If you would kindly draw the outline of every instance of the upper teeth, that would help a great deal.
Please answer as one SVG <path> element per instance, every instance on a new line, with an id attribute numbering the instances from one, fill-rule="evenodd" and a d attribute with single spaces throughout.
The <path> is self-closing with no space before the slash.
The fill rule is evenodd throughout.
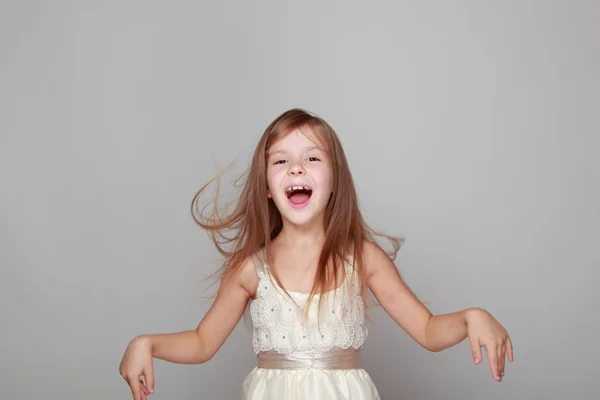
<path id="1" fill-rule="evenodd" d="M 303 189 L 305 190 L 309 190 L 311 189 L 305 186 L 292 186 L 288 188 L 287 191 L 288 192 L 295 190 L 299 190 Z"/>

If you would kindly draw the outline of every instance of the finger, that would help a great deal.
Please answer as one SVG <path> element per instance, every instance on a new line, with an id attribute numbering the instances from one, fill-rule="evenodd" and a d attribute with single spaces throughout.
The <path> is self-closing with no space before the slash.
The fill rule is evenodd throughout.
<path id="1" fill-rule="evenodd" d="M 144 372 L 145 374 L 146 385 L 148 389 L 150 394 L 154 393 L 154 386 L 155 382 L 152 362 L 150 362 L 150 364 Z"/>
<path id="2" fill-rule="evenodd" d="M 142 400 L 142 396 L 143 394 L 141 390 L 140 384 L 138 380 L 140 378 L 136 377 L 130 377 L 128 381 L 128 382 L 130 386 L 131 390 L 134 400 Z"/>
<path id="3" fill-rule="evenodd" d="M 486 350 L 488 357 L 490 368 L 494 379 L 498 381 L 500 380 L 498 369 L 498 360 L 496 346 L 494 345 L 487 345 Z"/>
<path id="4" fill-rule="evenodd" d="M 510 361 L 514 363 L 513 348 L 512 342 L 509 336 L 506 341 L 506 344 L 508 356 Z"/>
<path id="5" fill-rule="evenodd" d="M 503 343 L 502 344 L 502 376 L 504 376 L 504 372 L 506 367 L 506 342 L 505 342 Z"/>
<path id="6" fill-rule="evenodd" d="M 142 390 L 145 395 L 149 395 L 150 394 L 148 389 L 142 379 L 140 379 L 140 383 L 141 387 Z"/>
<path id="7" fill-rule="evenodd" d="M 497 347 L 498 366 L 498 370 L 500 379 L 504 376 L 504 361 L 505 355 L 504 350 L 503 343 L 499 343 Z"/>
<path id="8" fill-rule="evenodd" d="M 477 338 L 469 338 L 470 342 L 473 359 L 475 364 L 477 365 L 481 362 L 482 358 L 481 351 L 481 347 L 479 342 Z"/>

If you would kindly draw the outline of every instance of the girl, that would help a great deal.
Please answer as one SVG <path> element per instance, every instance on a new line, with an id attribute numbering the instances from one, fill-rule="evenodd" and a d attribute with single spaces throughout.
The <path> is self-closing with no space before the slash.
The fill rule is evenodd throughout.
<path id="1" fill-rule="evenodd" d="M 153 358 L 179 363 L 195 364 L 206 362 L 212 358 L 238 323 L 249 305 L 253 328 L 253 348 L 257 356 L 257 365 L 247 376 L 242 385 L 242 400 L 322 399 L 380 399 L 379 394 L 367 372 L 359 367 L 358 354 L 367 337 L 364 315 L 365 293 L 368 288 L 394 321 L 425 349 L 436 352 L 456 345 L 468 336 L 475 364 L 482 362 L 482 346 L 486 349 L 493 378 L 500 382 L 504 374 L 505 357 L 513 361 L 512 343 L 505 329 L 485 309 L 473 308 L 443 315 L 432 315 L 404 283 L 393 262 L 403 240 L 387 236 L 395 250 L 388 255 L 375 241 L 376 235 L 362 219 L 352 178 L 342 147 L 334 130 L 322 119 L 301 109 L 292 109 L 282 114 L 268 126 L 256 148 L 247 180 L 236 207 L 230 215 L 222 219 L 216 207 L 211 217 L 195 221 L 210 232 L 217 248 L 225 256 L 215 301 L 195 330 L 164 334 L 140 335 L 129 343 L 120 366 L 120 374 L 130 386 L 135 400 L 142 400 L 154 391 Z M 236 232 L 232 237 L 224 232 L 232 229 Z M 193 205 L 206 185 L 194 197 Z M 224 244 L 233 244 L 230 251 Z"/>

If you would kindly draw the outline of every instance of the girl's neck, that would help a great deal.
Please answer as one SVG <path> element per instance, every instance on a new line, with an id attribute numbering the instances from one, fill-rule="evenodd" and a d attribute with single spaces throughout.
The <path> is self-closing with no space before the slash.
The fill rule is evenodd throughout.
<path id="1" fill-rule="evenodd" d="M 297 247 L 310 248 L 319 247 L 323 245 L 325 239 L 325 235 L 322 223 L 315 223 L 305 226 L 294 225 L 294 224 L 284 222 L 282 229 L 277 238 L 278 243 L 288 247 Z"/>

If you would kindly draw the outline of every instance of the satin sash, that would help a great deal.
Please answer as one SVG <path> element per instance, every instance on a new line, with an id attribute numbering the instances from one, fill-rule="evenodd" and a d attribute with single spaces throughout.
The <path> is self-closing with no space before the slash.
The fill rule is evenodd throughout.
<path id="1" fill-rule="evenodd" d="M 297 352 L 290 354 L 285 354 L 279 353 L 274 350 L 259 353 L 258 358 L 258 367 L 268 369 L 308 369 L 312 368 L 317 369 L 359 369 L 359 350 L 351 347 L 347 349 L 335 347 L 325 353 L 309 353 Z"/>

